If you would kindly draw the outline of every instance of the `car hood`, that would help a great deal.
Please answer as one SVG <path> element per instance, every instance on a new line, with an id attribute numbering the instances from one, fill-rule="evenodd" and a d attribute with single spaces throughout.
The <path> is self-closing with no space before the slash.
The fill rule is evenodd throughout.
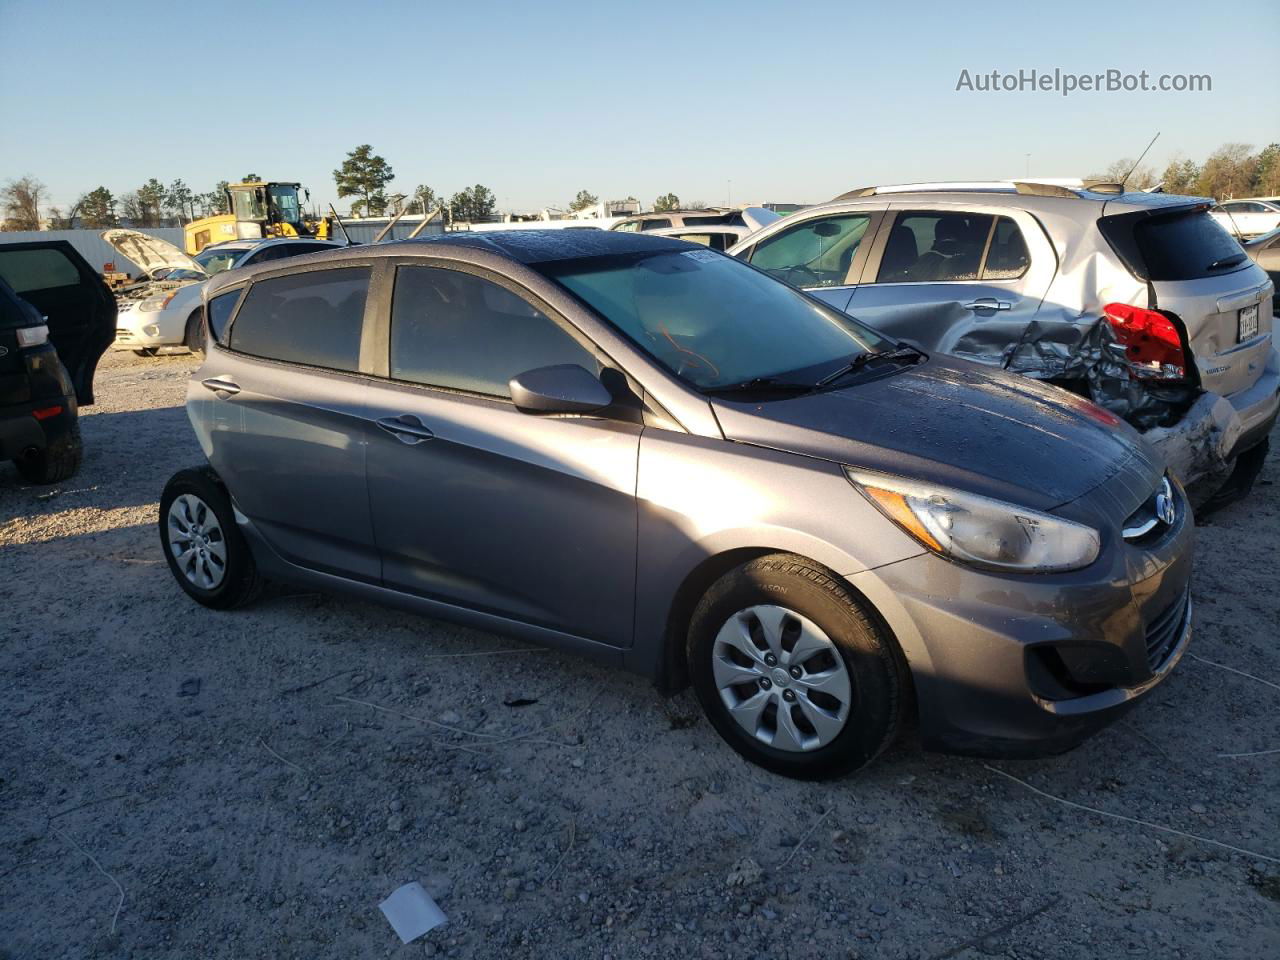
<path id="1" fill-rule="evenodd" d="M 156 279 L 159 271 L 185 270 L 206 278 L 206 273 L 194 259 L 163 239 L 134 230 L 124 229 L 114 229 L 103 232 L 102 236 L 116 251 L 139 267 L 150 279 Z"/>
<path id="2" fill-rule="evenodd" d="M 952 358 L 937 357 L 922 364 L 848 387 L 763 403 L 742 403 L 716 398 L 713 408 L 727 439 L 821 458 L 868 469 L 941 484 L 1043 510 L 1055 509 L 1100 488 L 1106 488 L 1104 513 L 1125 517 L 1151 494 L 1165 465 L 1135 430 L 1115 416 L 1075 395 L 1022 377 Z"/>

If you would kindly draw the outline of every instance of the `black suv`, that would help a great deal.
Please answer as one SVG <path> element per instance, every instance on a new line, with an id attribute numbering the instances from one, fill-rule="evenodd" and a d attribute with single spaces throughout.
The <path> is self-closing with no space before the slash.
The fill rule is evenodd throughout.
<path id="1" fill-rule="evenodd" d="M 78 406 L 93 404 L 93 379 L 98 361 L 115 337 L 116 301 L 103 281 L 67 241 L 0 242 L 0 461 L 13 460 L 22 476 L 31 483 L 56 483 L 70 478 L 79 467 L 82 449 L 78 423 Z"/>

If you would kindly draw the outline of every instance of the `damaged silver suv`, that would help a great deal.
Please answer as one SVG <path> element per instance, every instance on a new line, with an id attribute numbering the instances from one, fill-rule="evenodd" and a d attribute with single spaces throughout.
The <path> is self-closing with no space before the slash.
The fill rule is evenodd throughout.
<path id="1" fill-rule="evenodd" d="M 856 190 L 772 224 L 729 251 L 895 338 L 1053 383 L 1087 397 L 1132 423 L 1163 455 L 1175 474 L 1201 498 L 1243 496 L 1260 468 L 1280 402 L 1280 359 L 1272 338 L 1271 279 L 1210 216 L 1212 200 L 1124 191 L 1119 185 L 1060 181 L 916 184 Z"/>

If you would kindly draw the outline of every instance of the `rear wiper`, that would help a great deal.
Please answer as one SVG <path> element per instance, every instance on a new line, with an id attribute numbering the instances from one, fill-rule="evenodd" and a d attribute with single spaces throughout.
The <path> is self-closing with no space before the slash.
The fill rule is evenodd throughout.
<path id="1" fill-rule="evenodd" d="M 763 391 L 796 392 L 808 392 L 815 389 L 815 384 L 784 381 L 774 377 L 757 377 L 742 382 L 720 386 L 704 388 L 703 392 L 711 395 Z"/>
<path id="2" fill-rule="evenodd" d="M 865 352 L 854 356 L 846 364 L 820 379 L 815 387 L 823 387 L 851 373 L 855 372 L 870 363 L 883 360 L 899 360 L 912 358 L 925 359 L 927 355 L 918 349 L 904 343 L 890 350 L 875 352 Z"/>
<path id="3" fill-rule="evenodd" d="M 1245 261 L 1246 255 L 1242 253 L 1233 255 L 1216 260 L 1208 265 L 1207 270 L 1214 270 L 1234 266 Z"/>

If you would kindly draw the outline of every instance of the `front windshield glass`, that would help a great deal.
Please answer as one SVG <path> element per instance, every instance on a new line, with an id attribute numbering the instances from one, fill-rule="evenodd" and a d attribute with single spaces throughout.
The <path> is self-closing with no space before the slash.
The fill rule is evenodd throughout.
<path id="1" fill-rule="evenodd" d="M 678 377 L 701 389 L 713 389 L 763 379 L 811 384 L 857 355 L 890 348 L 893 344 L 853 319 L 728 256 L 707 249 L 585 258 L 537 264 L 539 270 L 587 303 Z"/>
<path id="2" fill-rule="evenodd" d="M 239 256 L 243 255 L 244 250 L 207 250 L 193 257 L 204 269 L 207 274 L 212 275 L 231 268 Z"/>
<path id="3" fill-rule="evenodd" d="M 272 205 L 279 213 L 281 221 L 297 225 L 300 220 L 299 202 L 296 188 L 289 186 L 272 186 L 269 190 Z"/>

